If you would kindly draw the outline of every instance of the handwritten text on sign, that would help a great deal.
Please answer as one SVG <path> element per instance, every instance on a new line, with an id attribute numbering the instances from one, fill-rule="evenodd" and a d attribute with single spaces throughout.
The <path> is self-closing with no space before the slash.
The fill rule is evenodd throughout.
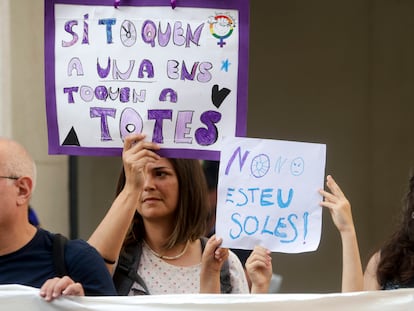
<path id="1" fill-rule="evenodd" d="M 321 231 L 321 208 L 318 204 L 322 199 L 318 191 L 323 185 L 325 165 L 326 146 L 321 144 L 247 138 L 232 138 L 223 140 L 223 149 L 221 153 L 218 190 L 216 230 L 217 235 L 223 238 L 223 246 L 232 248 L 253 249 L 255 245 L 261 245 L 273 251 L 295 253 L 316 250 L 319 244 Z"/>
<path id="2" fill-rule="evenodd" d="M 50 148 L 59 154 L 75 150 L 79 153 L 105 154 L 105 148 L 121 148 L 123 138 L 130 133 L 142 132 L 147 134 L 147 139 L 162 145 L 164 151 L 170 149 L 184 149 L 187 157 L 189 149 L 217 151 L 217 144 L 223 135 L 233 136 L 237 134 L 237 118 L 246 109 L 241 109 L 238 96 L 240 16 L 238 9 L 201 8 L 179 7 L 173 10 L 169 5 L 154 7 L 144 7 L 122 6 L 116 9 L 112 5 L 100 6 L 61 4 L 54 4 L 54 35 L 46 39 L 54 38 L 55 64 L 54 80 L 55 84 L 54 98 L 48 97 L 48 115 L 49 137 L 57 146 Z"/>

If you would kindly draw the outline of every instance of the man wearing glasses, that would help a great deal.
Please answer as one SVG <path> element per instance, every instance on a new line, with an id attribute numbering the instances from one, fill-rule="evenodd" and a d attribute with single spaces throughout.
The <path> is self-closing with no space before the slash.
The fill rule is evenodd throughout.
<path id="1" fill-rule="evenodd" d="M 64 262 L 66 274 L 60 277 L 56 269 L 53 252 L 53 243 L 55 235 L 46 230 L 36 227 L 29 223 L 28 214 L 29 205 L 36 180 L 36 167 L 32 158 L 25 148 L 15 141 L 0 137 L 0 284 L 18 284 L 40 288 L 40 294 L 45 300 L 50 301 L 63 295 L 91 295 L 95 296 L 106 295 L 116 295 L 112 280 L 103 260 L 97 251 L 86 242 L 82 240 L 68 240 L 64 247 Z"/>

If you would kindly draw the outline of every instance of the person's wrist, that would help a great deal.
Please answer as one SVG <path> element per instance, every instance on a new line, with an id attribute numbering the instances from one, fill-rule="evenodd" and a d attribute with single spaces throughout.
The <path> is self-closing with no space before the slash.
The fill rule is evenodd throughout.
<path id="1" fill-rule="evenodd" d="M 269 284 L 264 283 L 258 284 L 254 284 L 254 283 L 252 284 L 251 293 L 268 293 L 269 285 Z"/>
<path id="2" fill-rule="evenodd" d="M 202 268 L 200 273 L 209 277 L 213 276 L 218 274 L 219 276 L 221 269 L 221 267 L 205 267 L 203 268 Z"/>
<path id="3" fill-rule="evenodd" d="M 356 238 L 356 232 L 354 227 L 352 226 L 353 227 L 346 228 L 340 231 L 341 236 L 344 238 Z"/>

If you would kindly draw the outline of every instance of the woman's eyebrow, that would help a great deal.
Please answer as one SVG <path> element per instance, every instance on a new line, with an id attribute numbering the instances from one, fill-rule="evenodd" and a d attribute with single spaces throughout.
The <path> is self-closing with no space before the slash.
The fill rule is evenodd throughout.
<path id="1" fill-rule="evenodd" d="M 172 170 L 174 169 L 166 166 L 158 166 L 160 167 L 155 167 L 152 169 L 157 170 L 164 169 L 168 170 Z"/>

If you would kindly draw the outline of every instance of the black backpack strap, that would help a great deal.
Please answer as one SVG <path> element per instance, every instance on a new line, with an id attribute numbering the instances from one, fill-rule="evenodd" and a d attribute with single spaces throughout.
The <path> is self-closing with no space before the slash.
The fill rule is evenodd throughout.
<path id="1" fill-rule="evenodd" d="M 137 272 L 142 252 L 142 245 L 141 241 L 127 246 L 123 248 L 118 260 L 118 263 L 113 276 L 113 281 L 116 289 L 119 295 L 124 296 L 128 295 L 135 281 L 137 284 L 138 282 L 139 288 L 133 288 L 135 295 L 150 295 L 149 291 L 143 279 L 139 276 Z"/>
<path id="2" fill-rule="evenodd" d="M 52 250 L 53 260 L 55 267 L 56 273 L 58 277 L 62 277 L 66 275 L 67 275 L 67 271 L 64 256 L 64 251 L 65 245 L 68 239 L 64 236 L 58 233 L 54 235 L 53 239 L 53 243 Z"/>
<path id="3" fill-rule="evenodd" d="M 232 287 L 231 283 L 230 274 L 229 262 L 227 259 L 223 264 L 221 268 L 220 275 L 220 282 L 221 292 L 222 294 L 227 293 L 227 294 L 232 292 Z M 204 237 L 200 238 L 202 253 L 208 240 L 208 238 Z"/>

